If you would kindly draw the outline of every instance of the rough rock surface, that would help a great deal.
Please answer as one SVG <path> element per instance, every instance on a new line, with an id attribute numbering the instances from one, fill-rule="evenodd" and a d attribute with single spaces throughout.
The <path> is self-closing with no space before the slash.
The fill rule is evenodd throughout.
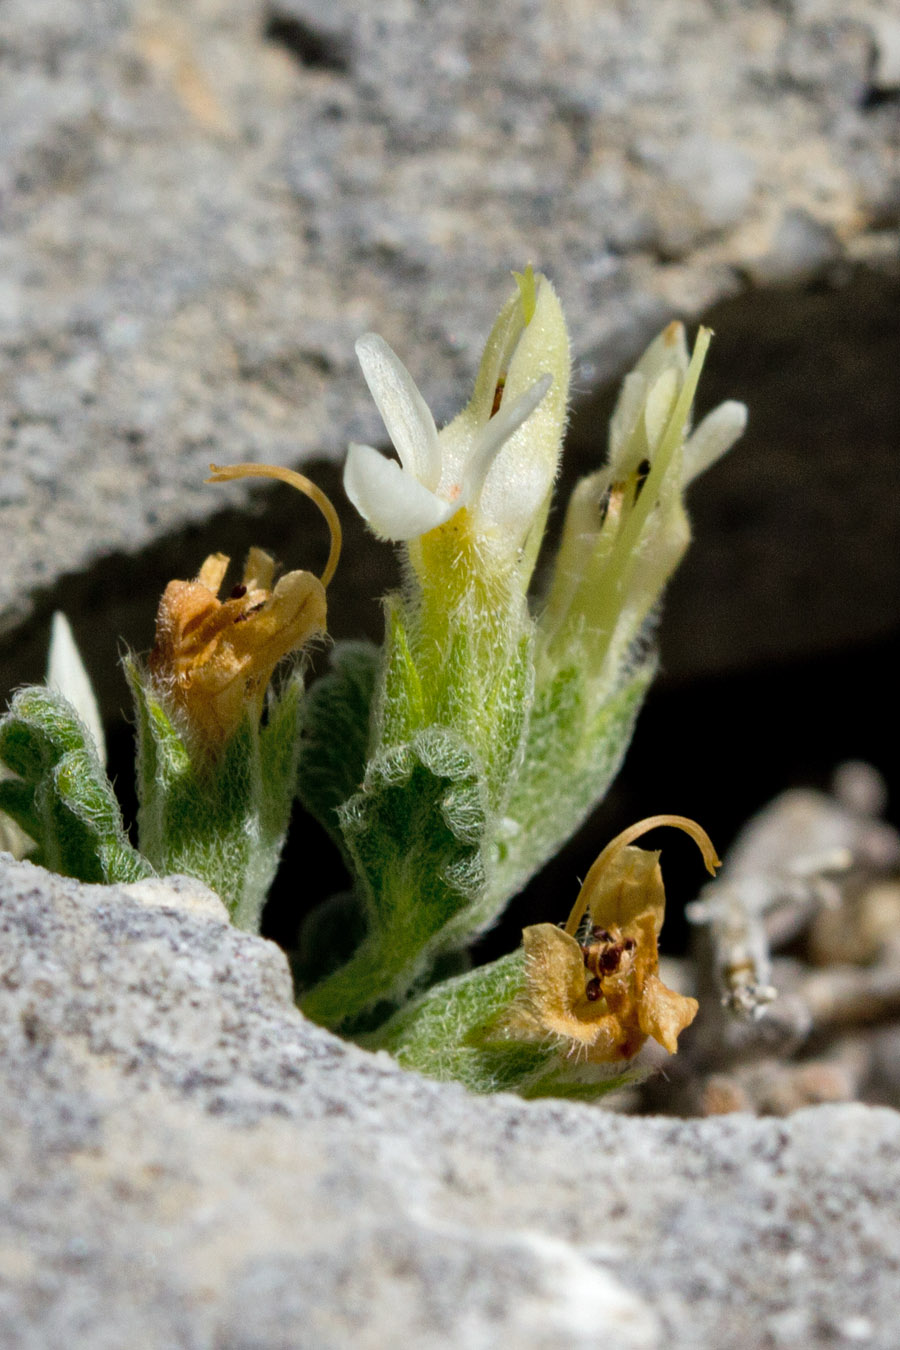
<path id="1" fill-rule="evenodd" d="M 28 613 L 32 592 L 108 553 L 136 551 L 237 497 L 201 486 L 209 460 L 335 458 L 349 436 L 379 436 L 379 424 L 353 364 L 353 338 L 373 325 L 404 350 L 440 412 L 450 410 L 469 376 L 510 267 L 533 257 L 556 277 L 580 357 L 575 386 L 584 394 L 621 369 L 649 328 L 674 309 L 693 315 L 743 286 L 804 282 L 848 258 L 886 267 L 895 253 L 900 184 L 896 106 L 900 85 L 900 21 L 893 6 L 862 0 L 668 0 L 605 7 L 569 0 L 546 7 L 520 0 L 495 8 L 388 0 L 196 0 L 7 0 L 0 13 L 0 446 L 0 530 L 6 549 L 0 584 L 0 630 Z"/>
<path id="2" fill-rule="evenodd" d="M 479 1098 L 408 1075 L 306 1023 L 293 1007 L 287 966 L 277 947 L 232 930 L 195 886 L 86 887 L 4 859 L 0 872 L 0 1339 L 10 1349 L 61 1346 L 271 1350 L 404 1344 L 432 1347 L 619 1347 L 714 1350 L 790 1345 L 894 1347 L 900 1236 L 900 1115 L 850 1105 L 802 1112 L 787 1120 L 724 1119 L 691 1122 L 630 1118 L 576 1105 Z"/>

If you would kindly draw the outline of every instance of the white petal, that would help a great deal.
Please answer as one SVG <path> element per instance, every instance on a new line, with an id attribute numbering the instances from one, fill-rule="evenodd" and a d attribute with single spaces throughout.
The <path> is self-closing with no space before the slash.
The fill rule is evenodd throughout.
<path id="1" fill-rule="evenodd" d="M 75 642 L 71 628 L 64 614 L 58 611 L 53 614 L 46 677 L 47 687 L 63 695 L 75 709 L 94 741 L 101 763 L 106 764 L 106 749 L 102 722 L 90 680 Z"/>
<path id="2" fill-rule="evenodd" d="M 689 355 L 684 324 L 674 320 L 651 342 L 636 365 L 635 370 L 643 375 L 651 385 L 665 369 L 674 369 L 680 384 L 684 380 L 689 364 Z"/>
<path id="3" fill-rule="evenodd" d="M 429 489 L 437 488 L 440 472 L 440 457 L 436 427 L 431 413 L 409 372 L 388 344 L 378 334 L 368 333 L 358 340 L 355 347 L 367 384 L 389 435 L 404 468 Z"/>
<path id="4" fill-rule="evenodd" d="M 635 466 L 625 463 L 625 455 L 649 390 L 665 372 L 673 372 L 679 388 L 683 382 L 689 363 L 684 326 L 677 321 L 668 325 L 649 345 L 632 371 L 625 376 L 609 427 L 609 463 L 617 470 L 629 470 Z"/>
<path id="5" fill-rule="evenodd" d="M 553 376 L 546 372 L 528 389 L 509 405 L 502 404 L 497 414 L 491 418 L 481 432 L 465 467 L 462 500 L 467 504 L 476 497 L 482 486 L 486 475 L 501 448 L 527 420 L 543 400 L 553 384 Z"/>
<path id="6" fill-rule="evenodd" d="M 651 456 L 661 441 L 666 430 L 679 393 L 679 384 L 676 371 L 669 366 L 653 383 L 647 395 L 644 407 L 644 421 L 648 445 Z"/>
<path id="7" fill-rule="evenodd" d="M 632 434 L 640 416 L 646 397 L 647 381 L 643 375 L 636 371 L 632 371 L 624 377 L 615 408 L 609 423 L 609 462 L 614 469 L 621 470 L 625 453 Z"/>
<path id="8" fill-rule="evenodd" d="M 418 537 L 448 520 L 462 505 L 461 501 L 451 504 L 430 491 L 397 464 L 368 445 L 350 444 L 344 471 L 344 488 L 350 500 L 377 535 L 385 539 L 403 541 Z"/>
<path id="9" fill-rule="evenodd" d="M 738 401 L 726 401 L 709 413 L 701 422 L 685 444 L 683 454 L 683 481 L 686 485 L 728 451 L 744 431 L 747 421 L 747 407 Z"/>

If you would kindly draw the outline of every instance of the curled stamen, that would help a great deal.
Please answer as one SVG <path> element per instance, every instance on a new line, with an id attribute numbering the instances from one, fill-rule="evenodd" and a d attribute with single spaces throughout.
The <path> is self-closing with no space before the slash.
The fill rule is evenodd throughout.
<path id="1" fill-rule="evenodd" d="M 671 826 L 683 830 L 696 842 L 701 851 L 707 871 L 712 875 L 721 864 L 714 847 L 707 834 L 696 822 L 682 816 L 662 814 L 643 819 L 621 832 L 603 849 L 589 870 L 566 924 L 564 932 L 574 938 L 589 903 L 591 890 L 614 856 L 621 850 L 652 829 L 662 826 Z"/>
<path id="2" fill-rule="evenodd" d="M 206 482 L 217 483 L 252 477 L 259 477 L 279 480 L 291 485 L 314 501 L 328 524 L 331 540 L 329 555 L 320 579 L 323 587 L 327 587 L 335 572 L 341 551 L 342 533 L 337 513 L 327 495 L 314 483 L 299 472 L 276 466 L 252 463 L 243 463 L 231 466 L 210 465 L 211 476 Z"/>

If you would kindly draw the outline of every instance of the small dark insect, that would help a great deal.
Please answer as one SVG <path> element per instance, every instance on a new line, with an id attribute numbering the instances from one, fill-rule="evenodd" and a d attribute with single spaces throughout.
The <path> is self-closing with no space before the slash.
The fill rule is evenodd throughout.
<path id="1" fill-rule="evenodd" d="M 505 385 L 506 375 L 501 375 L 498 380 L 495 388 L 490 416 L 491 418 L 495 416 L 499 410 Z"/>
<path id="2" fill-rule="evenodd" d="M 639 464 L 636 471 L 635 502 L 639 497 L 645 481 L 651 470 L 651 464 L 649 460 L 645 458 Z"/>
<path id="3" fill-rule="evenodd" d="M 600 983 L 604 977 L 613 974 L 618 970 L 625 953 L 632 951 L 636 945 L 634 938 L 626 938 L 620 941 L 616 940 L 610 932 L 598 926 L 594 926 L 591 931 L 591 941 L 581 948 L 586 969 L 596 978 L 589 982 L 588 989 L 595 983 Z M 587 995 L 596 999 L 599 994 Z"/>
<path id="4" fill-rule="evenodd" d="M 230 594 L 230 599 L 238 599 L 243 598 L 247 591 L 247 586 L 242 583 L 238 583 L 233 588 Z"/>

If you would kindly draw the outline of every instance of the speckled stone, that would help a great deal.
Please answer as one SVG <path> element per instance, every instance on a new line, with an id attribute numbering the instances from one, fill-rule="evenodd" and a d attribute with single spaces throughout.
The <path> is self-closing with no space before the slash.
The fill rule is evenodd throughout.
<path id="1" fill-rule="evenodd" d="M 896 1273 L 900 1255 L 900 1119 L 893 1111 L 852 1106 L 818 1108 L 778 1121 L 739 1116 L 701 1121 L 631 1118 L 576 1104 L 471 1098 L 462 1090 L 421 1080 L 306 1023 L 293 1006 L 285 957 L 272 944 L 233 930 L 183 881 L 169 892 L 83 886 L 5 859 L 0 870 L 0 1340 L 9 1347 L 65 1346 L 289 1350 L 402 1343 L 434 1347 L 591 1347 L 606 1343 L 637 1350 L 750 1350 L 781 1345 L 893 1347 L 896 1343 Z"/>
<path id="2" fill-rule="evenodd" d="M 622 7 L 563 1 L 549 10 L 522 0 L 493 9 L 474 3 L 410 6 L 405 1 L 205 0 L 186 6 L 151 0 L 7 0 L 0 14 L 0 196 L 0 527 L 6 550 L 0 581 L 0 631 L 13 629 L 32 609 L 35 594 L 111 555 L 122 560 L 244 498 L 202 486 L 209 461 L 338 459 L 347 439 L 382 435 L 353 359 L 353 339 L 372 326 L 401 348 L 441 416 L 458 404 L 512 267 L 533 258 L 557 280 L 571 323 L 580 396 L 619 374 L 649 331 L 675 310 L 692 316 L 750 285 L 801 282 L 847 260 L 885 270 L 894 264 L 900 185 L 896 110 L 898 21 L 865 0 L 825 0 L 791 8 L 765 0 L 668 0 Z"/>

